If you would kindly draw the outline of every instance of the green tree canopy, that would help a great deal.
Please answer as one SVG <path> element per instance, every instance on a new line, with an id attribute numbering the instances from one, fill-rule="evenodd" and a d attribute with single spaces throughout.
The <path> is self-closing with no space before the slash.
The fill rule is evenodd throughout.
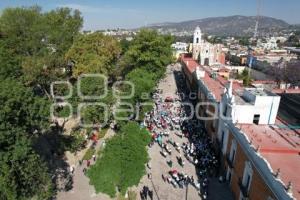
<path id="1" fill-rule="evenodd" d="M 44 128 L 46 128 L 49 123 L 49 117 L 50 103 L 45 99 L 34 95 L 31 90 L 23 86 L 18 82 L 14 80 L 7 80 L 0 81 L 0 103 L 1 107 L 0 112 L 0 128 L 13 127 L 21 127 L 30 132 L 38 131 Z"/>
<path id="2" fill-rule="evenodd" d="M 146 129 L 141 129 L 137 123 L 133 122 L 129 122 L 121 129 L 119 134 L 108 141 L 106 146 L 103 152 L 101 157 L 97 160 L 96 164 L 92 166 L 88 172 L 88 175 L 90 179 L 90 183 L 95 186 L 96 192 L 103 192 L 107 194 L 112 197 L 114 197 L 116 192 L 116 186 L 120 190 L 122 194 L 125 194 L 127 188 L 138 184 L 140 179 L 145 173 L 145 164 L 148 160 L 146 146 L 150 141 L 151 138 L 150 135 Z"/>
<path id="3" fill-rule="evenodd" d="M 153 91 L 154 88 L 156 84 L 155 76 L 153 73 L 149 73 L 144 69 L 138 68 L 136 69 L 135 69 L 126 75 L 126 80 L 130 82 L 134 85 L 134 96 L 132 99 L 132 100 L 134 103 L 142 101 L 143 95 L 149 94 L 150 95 Z"/>
<path id="4" fill-rule="evenodd" d="M 117 40 L 110 36 L 106 36 L 101 33 L 95 33 L 84 35 L 80 35 L 75 41 L 73 45 L 69 50 L 66 55 L 66 60 L 71 60 L 75 62 L 74 75 L 76 77 L 82 74 L 94 73 L 106 75 L 110 76 L 116 67 L 116 62 L 121 52 L 121 47 Z"/>
<path id="5" fill-rule="evenodd" d="M 0 81 L 0 103 L 1 107 L 0 112 L 0 144 L 1 148 L 0 153 L 0 199 L 8 200 L 19 199 L 29 199 L 33 197 L 40 199 L 48 199 L 52 194 L 52 184 L 45 164 L 35 152 L 32 148 L 31 139 L 35 132 L 36 131 L 40 131 L 48 126 L 49 110 L 49 102 L 43 98 L 35 96 L 31 90 L 25 87 L 18 82 L 14 80 L 5 79 Z"/>
<path id="6" fill-rule="evenodd" d="M 11 200 L 20 199 L 22 200 L 34 198 L 39 199 L 47 199 L 51 197 L 52 193 L 52 183 L 46 167 L 45 163 L 41 161 L 40 157 L 35 153 L 31 147 L 30 140 L 26 138 L 27 133 L 19 128 L 7 128 L 4 130 L 0 128 L 0 144 L 1 148 L 0 155 L 0 199 L 7 200 Z"/>
<path id="7" fill-rule="evenodd" d="M 42 13 L 40 7 L 34 6 L 35 7 L 10 8 L 4 9 L 0 19 L 0 49 L 4 48 L 14 60 L 23 62 L 14 62 L 14 68 L 23 68 L 24 79 L 27 84 L 36 85 L 44 88 L 49 88 L 49 83 L 62 72 L 61 68 L 65 67 L 64 55 L 72 44 L 74 39 L 78 34 L 83 22 L 82 18 L 78 10 L 73 11 L 68 8 L 61 8 L 48 12 Z M 12 67 L 9 62 L 8 65 L 2 66 L 0 72 L 4 71 L 8 74 Z"/>
<path id="8" fill-rule="evenodd" d="M 120 65 L 121 65 L 122 69 L 122 75 L 126 74 L 135 68 L 142 68 L 146 70 L 150 73 L 154 73 L 157 78 L 158 79 L 162 77 L 165 71 L 166 66 L 173 61 L 171 45 L 173 41 L 173 37 L 166 35 L 159 35 L 156 31 L 152 30 L 142 29 L 136 36 L 132 42 L 128 50 L 125 54 Z"/>

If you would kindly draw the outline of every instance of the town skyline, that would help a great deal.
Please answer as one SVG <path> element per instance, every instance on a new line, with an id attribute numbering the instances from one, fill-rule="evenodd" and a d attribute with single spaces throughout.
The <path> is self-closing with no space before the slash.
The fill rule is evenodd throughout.
<path id="1" fill-rule="evenodd" d="M 25 6 L 25 7 L 37 5 L 42 7 L 43 11 L 47 11 L 59 7 L 67 7 L 80 10 L 85 19 L 84 21 L 83 30 L 95 30 L 119 28 L 123 28 L 127 29 L 138 28 L 154 23 L 177 22 L 200 19 L 211 17 L 222 17 L 236 15 L 251 16 L 255 16 L 257 12 L 257 2 L 254 0 L 248 1 L 238 0 L 222 1 L 218 0 L 208 1 L 203 0 L 199 1 L 193 0 L 188 0 L 183 3 L 177 0 L 171 2 L 160 2 L 156 0 L 149 2 L 141 2 L 134 0 L 123 2 L 119 0 L 111 1 L 104 0 L 97 2 L 90 0 L 84 2 L 80 1 L 74 1 L 64 0 L 60 1 L 56 0 L 52 1 L 36 0 L 31 0 L 27 1 L 21 0 L 15 0 L 11 1 L 5 0 L 0 2 L 1 11 L 7 7 Z M 297 11 L 300 6 L 300 2 L 295 0 L 290 0 L 284 4 L 279 0 L 263 0 L 261 3 L 261 15 L 283 20 L 290 24 L 300 24 L 300 15 Z"/>

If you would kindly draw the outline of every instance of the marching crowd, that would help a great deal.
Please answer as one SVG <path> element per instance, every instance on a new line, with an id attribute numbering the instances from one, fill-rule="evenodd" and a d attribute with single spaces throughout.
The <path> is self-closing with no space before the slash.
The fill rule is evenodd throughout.
<path id="1" fill-rule="evenodd" d="M 158 90 L 154 93 L 153 98 L 155 102 L 155 107 L 151 112 L 147 113 L 144 120 L 144 124 L 152 134 L 152 143 L 149 145 L 150 147 L 156 143 L 160 146 L 162 158 L 165 159 L 167 165 L 169 166 L 170 170 L 162 174 L 162 178 L 164 182 L 170 184 L 176 188 L 183 188 L 188 186 L 189 184 L 195 187 L 202 198 L 206 199 L 208 195 L 209 176 L 217 175 L 217 171 L 219 167 L 219 161 L 212 145 L 212 142 L 207 135 L 205 129 L 200 121 L 190 117 L 191 111 L 190 107 L 181 103 L 183 102 L 190 101 L 179 91 L 189 91 L 183 86 L 180 87 L 174 96 L 170 96 L 163 99 L 161 90 Z M 195 166 L 197 173 L 197 177 L 194 177 L 178 169 L 172 169 L 174 160 L 170 159 L 172 154 L 176 154 L 176 161 L 182 168 L 184 171 L 185 162 L 183 156 L 191 163 Z M 175 134 L 181 143 L 173 141 L 170 136 L 170 134 Z M 187 138 L 187 143 L 180 139 L 184 137 Z"/>

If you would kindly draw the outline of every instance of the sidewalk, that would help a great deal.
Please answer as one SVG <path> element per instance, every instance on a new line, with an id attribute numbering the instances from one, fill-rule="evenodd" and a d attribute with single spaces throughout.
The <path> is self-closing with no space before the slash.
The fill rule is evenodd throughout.
<path id="1" fill-rule="evenodd" d="M 80 167 L 78 161 L 83 157 L 87 149 L 85 149 L 85 150 L 78 153 L 77 156 L 73 156 L 70 161 L 67 162 L 71 165 L 75 165 L 75 170 L 73 176 L 73 189 L 67 192 L 65 191 L 58 192 L 57 196 L 56 196 L 58 200 L 90 200 L 88 199 L 95 200 L 110 200 L 111 198 L 107 195 L 99 193 L 100 194 L 96 194 L 93 186 L 89 184 L 89 178 L 84 175 L 83 171 L 82 171 L 85 166 L 86 168 L 86 162 L 84 162 Z M 96 146 L 96 150 L 98 151 L 106 140 L 114 136 L 115 132 L 111 129 L 108 129 L 108 130 L 106 134 L 103 138 L 99 140 Z M 95 163 L 91 159 L 91 165 Z"/>

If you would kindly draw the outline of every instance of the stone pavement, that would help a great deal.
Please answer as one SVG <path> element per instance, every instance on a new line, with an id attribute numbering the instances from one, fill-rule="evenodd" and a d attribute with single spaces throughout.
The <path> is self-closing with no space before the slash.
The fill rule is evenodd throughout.
<path id="1" fill-rule="evenodd" d="M 197 200 L 201 199 L 199 194 L 195 187 L 189 184 L 187 188 L 174 188 L 173 185 L 163 181 L 162 174 L 167 175 L 168 171 L 172 169 L 176 169 L 180 172 L 184 172 L 190 176 L 192 175 L 197 182 L 197 178 L 195 166 L 186 159 L 181 151 L 181 155 L 185 163 L 184 167 L 181 167 L 178 163 L 176 158 L 179 154 L 171 144 L 172 154 L 164 158 L 160 153 L 161 148 L 156 142 L 152 147 L 148 149 L 150 159 L 149 164 L 150 162 L 151 169 L 147 169 L 147 173 L 141 180 L 138 186 L 133 188 L 138 195 L 138 199 L 140 199 L 139 192 L 142 190 L 143 186 L 148 186 L 150 190 L 153 190 L 155 200 Z M 208 190 L 208 199 L 215 200 L 232 200 L 233 198 L 228 186 L 225 183 L 221 184 L 219 183 L 217 178 L 208 179 L 210 183 Z M 175 97 L 176 88 L 176 84 L 173 72 L 173 70 L 180 71 L 182 67 L 178 64 L 172 67 L 169 65 L 167 72 L 167 76 L 161 81 L 158 88 L 162 90 L 162 95 L 163 99 L 169 96 Z M 169 138 L 172 140 L 181 144 L 188 141 L 186 137 L 181 138 L 176 135 L 171 130 Z M 172 168 L 170 168 L 165 161 L 170 159 L 174 162 Z M 152 180 L 148 179 L 147 174 L 151 172 L 152 176 Z"/>
<path id="2" fill-rule="evenodd" d="M 192 176 L 196 179 L 197 176 L 195 168 L 193 164 L 186 160 L 185 156 L 181 153 L 183 159 L 185 163 L 184 167 L 181 167 L 178 163 L 176 158 L 179 154 L 172 145 L 172 154 L 167 156 L 165 159 L 160 153 L 161 149 L 156 142 L 148 151 L 150 159 L 149 163 L 152 169 L 147 169 L 147 173 L 151 172 L 152 176 L 152 180 L 148 179 L 147 174 L 142 178 L 140 184 L 135 189 L 138 195 L 138 199 L 140 199 L 139 193 L 142 189 L 144 185 L 148 186 L 154 193 L 154 199 L 163 200 L 182 200 L 186 199 L 191 200 L 200 199 L 197 190 L 190 184 L 187 189 L 185 188 L 174 188 L 170 183 L 164 182 L 162 178 L 163 173 L 166 177 L 171 169 L 176 169 L 180 172 L 185 172 L 187 175 Z M 164 99 L 169 96 L 175 97 L 176 85 L 173 73 L 170 66 L 168 68 L 166 77 L 160 81 L 158 89 L 162 89 L 162 98 Z M 174 134 L 175 131 L 170 131 L 169 139 L 180 144 L 189 140 L 185 137 L 181 138 Z M 166 161 L 171 159 L 173 162 L 173 166 L 170 168 L 166 162 Z"/>
<path id="3" fill-rule="evenodd" d="M 166 175 L 170 169 L 175 169 L 180 172 L 184 172 L 190 176 L 193 175 L 196 181 L 197 179 L 196 171 L 194 165 L 188 162 L 182 153 L 182 157 L 185 162 L 184 168 L 177 163 L 176 155 L 179 155 L 175 149 L 171 145 L 172 155 L 167 157 L 172 159 L 173 163 L 173 167 L 171 168 L 167 165 L 166 160 L 160 153 L 161 148 L 156 143 L 150 148 L 148 150 L 151 169 L 147 168 L 147 172 L 145 176 L 143 176 L 138 186 L 133 187 L 129 189 L 135 191 L 139 200 L 140 198 L 139 193 L 144 185 L 148 186 L 154 193 L 154 199 L 161 200 L 185 200 L 183 199 L 192 200 L 201 199 L 196 189 L 191 185 L 186 188 L 175 188 L 170 184 L 163 181 L 162 174 Z M 77 165 L 74 173 L 74 178 L 73 189 L 68 192 L 59 192 L 57 196 L 57 200 L 107 200 L 112 198 L 104 194 L 96 194 L 93 186 L 89 185 L 89 179 L 83 174 L 82 170 L 86 163 L 84 163 L 82 167 Z M 214 200 L 229 200 L 233 199 L 228 187 L 226 184 L 220 184 L 217 179 L 211 179 L 209 186 L 209 199 Z M 175 67 L 168 66 L 166 77 L 160 81 L 158 88 L 163 90 L 163 98 L 174 95 L 176 91 L 176 85 L 173 72 L 174 69 L 180 70 L 180 64 Z M 176 142 L 181 143 L 187 141 L 187 137 L 180 138 L 174 134 L 170 133 L 170 138 Z M 113 136 L 114 132 L 110 129 L 104 139 L 106 139 Z M 152 173 L 152 180 L 148 179 L 147 175 L 148 171 Z M 102 139 L 98 144 L 99 149 L 103 141 Z"/>

